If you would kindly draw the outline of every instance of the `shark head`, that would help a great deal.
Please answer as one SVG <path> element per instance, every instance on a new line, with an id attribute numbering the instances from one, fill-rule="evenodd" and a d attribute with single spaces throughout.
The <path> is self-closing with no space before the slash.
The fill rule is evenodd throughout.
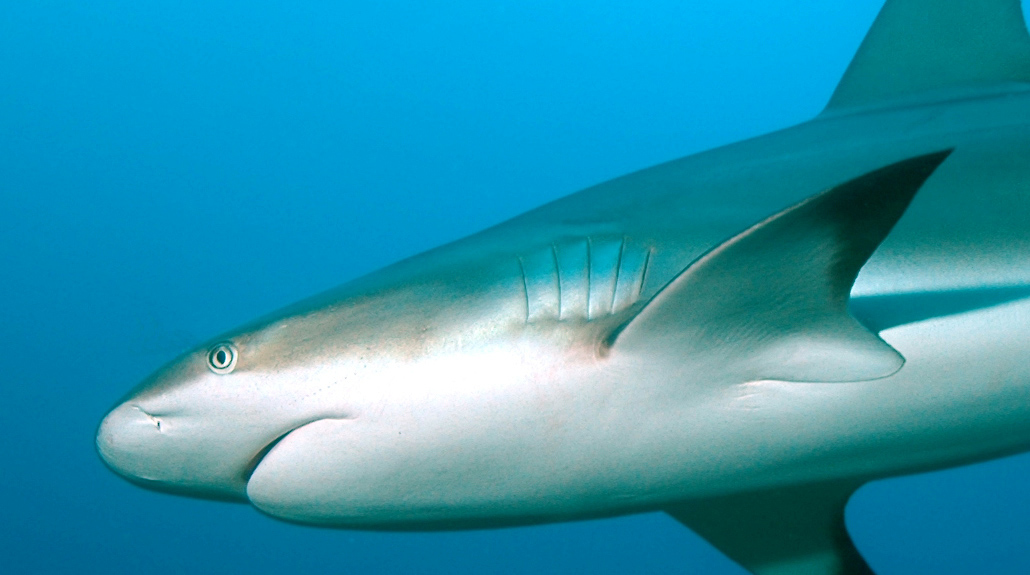
<path id="1" fill-rule="evenodd" d="M 246 501 L 247 482 L 256 465 L 278 440 L 293 430 L 319 419 L 347 419 L 351 412 L 334 384 L 341 372 L 306 368 L 313 356 L 328 351 L 316 346 L 284 346 L 282 342 L 327 328 L 318 313 L 292 313 L 221 337 L 187 352 L 154 373 L 123 398 L 101 421 L 96 436 L 96 447 L 103 461 L 116 473 L 134 483 L 150 489 L 203 498 Z M 345 341 L 332 352 L 334 363 L 348 367 L 352 358 Z M 333 339 L 322 342 L 333 347 Z"/>
<path id="2" fill-rule="evenodd" d="M 432 301 L 445 288 L 421 266 L 395 266 L 292 306 L 213 339 L 180 356 L 143 381 L 105 415 L 96 433 L 96 449 L 106 465 L 123 478 L 148 489 L 201 498 L 255 502 L 251 479 L 276 446 L 288 453 L 299 443 L 308 454 L 308 446 L 295 431 L 317 424 L 342 424 L 348 431 L 373 428 L 383 417 L 383 393 L 415 402 L 430 389 L 461 382 L 480 382 L 495 365 L 466 356 L 460 358 L 443 344 L 463 320 L 494 322 L 512 315 L 523 299 L 510 297 L 511 305 L 499 306 L 460 288 L 451 288 L 443 303 Z M 388 457 L 362 463 L 367 474 L 379 474 L 367 483 L 381 485 L 390 474 Z"/>

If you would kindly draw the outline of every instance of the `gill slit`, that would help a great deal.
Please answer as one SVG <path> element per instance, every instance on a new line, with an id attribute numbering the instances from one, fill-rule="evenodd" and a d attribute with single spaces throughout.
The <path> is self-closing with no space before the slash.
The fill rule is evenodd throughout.
<path id="1" fill-rule="evenodd" d="M 640 282 L 638 289 L 637 299 L 641 298 L 643 295 L 650 263 L 654 249 L 653 247 L 648 249 L 643 266 Z"/>
<path id="2" fill-rule="evenodd" d="M 528 324 L 530 315 L 530 306 L 528 288 L 528 281 L 525 270 L 524 263 L 521 257 L 517 257 L 519 267 L 522 279 L 522 284 L 524 289 L 525 303 L 525 323 Z"/>
<path id="3" fill-rule="evenodd" d="M 625 250 L 626 238 L 627 237 L 623 236 L 617 260 L 615 276 L 610 307 L 610 313 L 614 314 L 621 272 L 621 268 L 624 250 Z"/>
<path id="4" fill-rule="evenodd" d="M 552 253 L 556 276 L 558 303 L 558 319 L 562 320 L 562 298 L 561 275 L 556 244 L 552 244 Z"/>
<path id="5" fill-rule="evenodd" d="M 586 255 L 586 272 L 587 278 L 586 301 L 586 318 L 589 322 L 591 318 L 590 312 L 591 308 L 591 285 L 592 275 L 591 252 L 591 247 L 592 243 L 590 238 L 587 236 Z"/>

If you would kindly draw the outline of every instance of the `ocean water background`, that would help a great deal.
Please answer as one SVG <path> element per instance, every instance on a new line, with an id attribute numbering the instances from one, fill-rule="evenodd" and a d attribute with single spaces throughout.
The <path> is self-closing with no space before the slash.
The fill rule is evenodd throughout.
<path id="1" fill-rule="evenodd" d="M 571 0 L 316 2 L 189 0 L 59 2 L 8 2 L 0 11 L 0 441 L 0 573 L 212 573 L 635 573 L 740 574 L 744 572 L 686 529 L 661 514 L 562 525 L 461 533 L 389 534 L 313 529 L 278 523 L 245 506 L 172 497 L 135 488 L 105 469 L 93 449 L 94 429 L 107 408 L 139 380 L 189 346 L 262 314 L 397 260 L 489 226 L 552 199 L 636 169 L 804 121 L 820 111 L 881 5 L 878 0 L 848 2 L 715 0 L 623 2 Z M 879 574 L 1022 573 L 1030 572 L 1030 455 L 975 466 L 869 484 L 847 508 L 854 539 Z"/>

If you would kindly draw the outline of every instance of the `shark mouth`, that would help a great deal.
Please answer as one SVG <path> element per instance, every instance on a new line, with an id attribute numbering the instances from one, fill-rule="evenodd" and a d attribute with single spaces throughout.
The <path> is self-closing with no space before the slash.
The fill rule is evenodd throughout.
<path id="1" fill-rule="evenodd" d="M 259 450 L 248 462 L 241 472 L 241 480 L 245 486 L 250 480 L 255 470 L 268 453 L 285 438 L 292 433 L 313 423 L 324 420 L 332 420 L 341 421 L 354 419 L 353 417 L 347 416 L 338 416 L 334 417 L 316 417 L 310 418 L 288 429 L 276 437 Z M 246 500 L 245 496 L 242 500 Z"/>

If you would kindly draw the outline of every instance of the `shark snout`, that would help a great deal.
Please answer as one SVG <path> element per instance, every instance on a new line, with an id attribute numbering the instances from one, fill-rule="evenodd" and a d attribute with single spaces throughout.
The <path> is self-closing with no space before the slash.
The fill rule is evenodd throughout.
<path id="1" fill-rule="evenodd" d="M 100 424 L 96 437 L 96 446 L 98 453 L 107 466 L 120 475 L 130 480 L 139 481 L 157 480 L 149 453 L 153 453 L 162 433 L 162 418 L 146 411 L 140 406 L 129 403 L 124 403 L 110 411 Z"/>
<path id="2" fill-rule="evenodd" d="M 188 420 L 181 415 L 170 415 L 148 410 L 139 403 L 128 401 L 111 410 L 103 419 L 97 431 L 95 443 L 98 454 L 109 468 L 130 482 L 149 489 L 197 497 L 224 500 L 244 500 L 246 478 L 240 470 L 250 456 L 243 453 L 243 463 L 237 462 L 233 455 L 190 440 Z"/>

